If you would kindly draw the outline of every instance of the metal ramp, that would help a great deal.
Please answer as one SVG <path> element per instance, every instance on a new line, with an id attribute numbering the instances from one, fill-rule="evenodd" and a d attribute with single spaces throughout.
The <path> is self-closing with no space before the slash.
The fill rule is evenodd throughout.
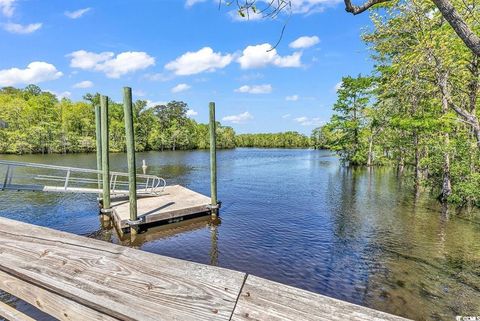
<path id="1" fill-rule="evenodd" d="M 90 169 L 33 163 L 0 160 L 0 174 L 3 174 L 0 184 L 0 190 L 53 192 L 58 193 L 85 193 L 102 194 L 102 171 Z M 137 174 L 137 194 L 154 196 L 159 194 L 165 190 L 166 182 L 163 178 L 153 175 Z M 112 196 L 119 196 L 128 195 L 128 174 L 119 172 L 110 172 L 110 188 Z"/>

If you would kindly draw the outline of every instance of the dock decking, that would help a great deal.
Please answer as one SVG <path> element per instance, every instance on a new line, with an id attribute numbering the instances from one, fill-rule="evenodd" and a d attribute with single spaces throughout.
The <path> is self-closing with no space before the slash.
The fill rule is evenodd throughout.
<path id="1" fill-rule="evenodd" d="M 157 255 L 126 247 L 3 218 L 0 218 L 0 289 L 17 297 L 60 320 L 204 320 L 357 320 L 362 321 L 381 320 L 398 321 L 406 319 L 284 285 L 240 272 Z M 29 320 L 25 317 L 0 304 L 0 316 L 16 316 L 12 320 Z"/>
<path id="2" fill-rule="evenodd" d="M 208 214 L 210 211 L 210 205 L 211 201 L 210 197 L 205 196 L 179 185 L 166 186 L 163 192 L 157 196 L 150 196 L 140 197 L 137 199 L 138 217 L 141 221 L 141 224 L 168 222 L 174 222 L 180 220 L 184 217 L 199 214 Z M 120 199 L 112 199 L 112 215 L 114 223 L 119 229 L 129 228 L 130 211 L 128 198 L 122 198 Z"/>

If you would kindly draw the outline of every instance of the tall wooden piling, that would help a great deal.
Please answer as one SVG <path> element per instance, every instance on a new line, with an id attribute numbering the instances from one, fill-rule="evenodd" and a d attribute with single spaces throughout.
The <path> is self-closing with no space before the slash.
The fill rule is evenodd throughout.
<path id="1" fill-rule="evenodd" d="M 133 118 L 132 95 L 132 90 L 128 87 L 124 87 L 124 92 L 123 96 L 124 100 L 124 112 L 125 126 L 126 136 L 127 158 L 128 165 L 129 185 L 129 193 L 130 215 L 130 221 L 137 221 L 137 196 L 136 167 L 135 152 L 134 131 Z M 131 232 L 132 234 L 136 232 L 135 228 L 131 228 Z"/>
<path id="2" fill-rule="evenodd" d="M 101 95 L 101 136 L 102 164 L 103 192 L 102 196 L 103 200 L 103 207 L 104 213 L 109 212 L 111 206 L 110 195 L 110 183 L 109 160 L 109 131 L 108 108 L 108 97 Z"/>
<path id="3" fill-rule="evenodd" d="M 97 169 L 99 172 L 102 168 L 102 147 L 101 138 L 102 140 L 101 131 L 101 110 L 99 105 L 95 105 L 96 135 L 96 153 L 97 165 Z M 98 188 L 100 189 L 102 185 L 101 182 L 101 174 L 98 174 Z"/>
<path id="4" fill-rule="evenodd" d="M 215 110 L 215 103 L 211 101 L 209 105 L 210 115 L 209 123 L 210 139 L 210 161 L 211 183 L 211 198 L 212 216 L 216 217 L 218 211 L 217 188 L 217 176 L 216 153 L 216 133 Z"/>

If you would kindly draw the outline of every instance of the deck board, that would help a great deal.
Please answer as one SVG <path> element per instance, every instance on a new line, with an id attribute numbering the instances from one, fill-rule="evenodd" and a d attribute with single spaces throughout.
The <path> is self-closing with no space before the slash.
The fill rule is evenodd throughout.
<path id="1" fill-rule="evenodd" d="M 310 292 L 278 283 L 254 276 L 249 275 L 241 292 L 232 320 L 237 321 L 250 321 L 254 320 L 271 321 L 289 320 L 294 321 L 302 320 L 307 321 L 346 321 L 406 321 L 406 319 L 371 309 Z"/>
<path id="2" fill-rule="evenodd" d="M 0 270 L 35 285 L 60 294 L 64 297 L 113 317 L 123 320 L 229 320 L 245 274 L 238 272 L 152 254 L 100 241 L 1 218 L 0 223 Z"/>
<path id="3" fill-rule="evenodd" d="M 137 215 L 139 219 L 142 219 L 142 223 L 149 223 L 172 220 L 189 215 L 209 212 L 210 198 L 179 185 L 166 186 L 165 189 L 159 196 L 143 197 L 137 199 Z M 128 227 L 128 221 L 130 218 L 129 200 L 121 199 L 118 200 L 112 199 L 112 205 L 114 220 L 119 228 L 124 228 Z"/>

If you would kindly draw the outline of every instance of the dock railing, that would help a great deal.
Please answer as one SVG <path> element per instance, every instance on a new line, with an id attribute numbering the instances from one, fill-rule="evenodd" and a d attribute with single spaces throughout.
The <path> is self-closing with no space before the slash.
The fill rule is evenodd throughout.
<path id="1" fill-rule="evenodd" d="M 80 168 L 36 163 L 20 162 L 0 160 L 0 171 L 3 175 L 0 185 L 0 190 L 31 191 L 56 192 L 91 193 L 102 194 L 102 171 L 93 169 Z M 157 195 L 163 192 L 167 182 L 162 178 L 154 175 L 137 174 L 137 194 Z M 128 195 L 128 173 L 112 172 L 110 174 L 110 186 L 111 194 L 116 196 L 123 195 Z"/>

